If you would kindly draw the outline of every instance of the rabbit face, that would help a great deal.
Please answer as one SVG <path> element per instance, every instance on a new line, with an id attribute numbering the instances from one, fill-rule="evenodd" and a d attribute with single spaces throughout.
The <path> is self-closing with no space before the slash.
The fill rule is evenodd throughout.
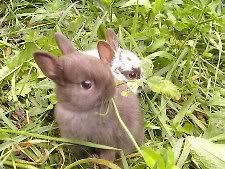
<path id="1" fill-rule="evenodd" d="M 113 30 L 109 28 L 106 33 L 106 40 L 112 47 L 115 53 L 115 54 L 111 68 L 112 72 L 113 72 L 114 76 L 117 80 L 126 81 L 138 79 L 142 78 L 142 71 L 140 67 L 141 60 L 139 59 L 137 55 L 136 55 L 132 52 L 128 50 L 122 49 L 120 47 L 118 38 L 116 34 Z"/>
<path id="2" fill-rule="evenodd" d="M 65 59 L 63 63 L 64 67 L 63 76 L 63 85 L 57 85 L 57 95 L 59 102 L 65 104 L 68 109 L 72 111 L 77 111 L 81 112 L 90 110 L 99 107 L 102 103 L 106 102 L 109 98 L 113 97 L 115 91 L 114 80 L 113 76 L 110 70 L 107 65 L 101 63 L 101 60 L 89 56 L 85 56 L 79 57 L 73 56 Z"/>
<path id="3" fill-rule="evenodd" d="M 135 54 L 128 50 L 124 50 L 120 49 L 121 50 L 118 50 L 113 61 L 112 67 L 111 68 L 114 75 L 116 79 L 123 81 L 125 81 L 139 79 L 142 77 L 142 71 L 140 67 L 141 60 L 140 62 L 140 60 Z"/>
<path id="4" fill-rule="evenodd" d="M 100 106 L 110 98 L 113 97 L 115 91 L 114 80 L 112 73 L 109 66 L 108 67 L 110 58 L 114 55 L 110 45 L 103 41 L 98 43 L 98 50 L 103 59 L 99 59 L 86 55 L 74 48 L 72 43 L 64 36 L 60 33 L 56 33 L 56 41 L 59 47 L 63 54 L 63 56 L 58 59 L 50 54 L 43 52 L 38 52 L 34 53 L 34 58 L 36 62 L 42 71 L 45 75 L 56 83 L 56 92 L 59 104 L 63 105 L 64 109 L 70 110 L 76 112 L 82 112 L 86 111 L 91 110 Z"/>

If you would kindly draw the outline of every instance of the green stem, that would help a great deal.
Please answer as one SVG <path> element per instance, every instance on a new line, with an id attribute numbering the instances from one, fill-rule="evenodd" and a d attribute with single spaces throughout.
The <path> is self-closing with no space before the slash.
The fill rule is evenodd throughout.
<path id="1" fill-rule="evenodd" d="M 113 98 L 112 99 L 113 106 L 115 110 L 115 112 L 120 123 L 126 132 L 133 143 L 135 147 L 142 156 L 143 156 L 143 154 L 140 148 L 132 135 L 127 127 L 124 123 L 120 116 L 120 115 L 115 102 Z"/>
<path id="2" fill-rule="evenodd" d="M 36 167 L 28 164 L 16 163 L 15 163 L 16 167 L 17 167 L 25 169 L 39 169 Z M 5 161 L 4 164 L 4 165 L 13 166 L 13 162 L 9 161 Z"/>

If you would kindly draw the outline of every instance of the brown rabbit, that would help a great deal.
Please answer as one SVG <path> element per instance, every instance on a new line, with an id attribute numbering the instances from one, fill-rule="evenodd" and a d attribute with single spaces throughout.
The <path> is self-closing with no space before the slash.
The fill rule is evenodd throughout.
<path id="1" fill-rule="evenodd" d="M 58 101 L 55 108 L 55 117 L 60 129 L 61 136 L 68 138 L 77 138 L 81 140 L 106 145 L 123 149 L 126 155 L 132 152 L 136 149 L 119 123 L 112 105 L 111 98 L 115 97 L 116 103 L 122 119 L 136 140 L 138 144 L 142 144 L 144 136 L 143 117 L 142 112 L 140 112 L 138 99 L 136 95 L 132 93 L 125 97 L 121 95 L 121 91 L 127 89 L 126 85 L 115 87 L 114 78 L 110 69 L 110 63 L 114 55 L 114 51 L 108 43 L 104 41 L 100 41 L 97 46 L 100 58 L 100 59 L 90 56 L 81 52 L 74 48 L 72 43 L 61 33 L 56 33 L 55 37 L 59 48 L 63 54 L 59 59 L 45 52 L 34 52 L 34 59 L 44 74 L 56 83 L 56 93 Z M 104 150 L 100 149 L 96 150 L 93 148 L 88 148 L 85 150 L 90 155 L 94 154 L 101 158 L 114 161 L 118 152 L 110 150 Z M 78 151 L 83 158 L 82 146 L 78 146 L 77 153 Z"/>

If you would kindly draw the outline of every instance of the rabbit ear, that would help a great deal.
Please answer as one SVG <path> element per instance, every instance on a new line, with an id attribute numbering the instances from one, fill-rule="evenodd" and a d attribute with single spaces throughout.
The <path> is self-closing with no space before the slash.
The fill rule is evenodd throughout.
<path id="1" fill-rule="evenodd" d="M 112 61 L 114 57 L 114 52 L 111 46 L 105 41 L 99 41 L 97 45 L 98 52 L 101 60 L 105 63 L 108 64 L 112 64 Z"/>
<path id="2" fill-rule="evenodd" d="M 60 32 L 56 32 L 55 34 L 55 38 L 58 46 L 61 51 L 64 55 L 67 54 L 68 54 L 78 51 L 73 45 L 71 41 Z"/>
<path id="3" fill-rule="evenodd" d="M 115 52 L 116 51 L 119 49 L 119 43 L 118 38 L 116 34 L 112 28 L 108 28 L 106 34 L 106 41 L 111 45 Z"/>
<path id="4" fill-rule="evenodd" d="M 35 52 L 33 55 L 35 61 L 43 73 L 45 75 L 52 80 L 56 81 L 58 79 L 58 75 L 59 69 L 60 68 L 59 63 L 55 58 L 55 57 L 47 53 L 43 52 Z"/>

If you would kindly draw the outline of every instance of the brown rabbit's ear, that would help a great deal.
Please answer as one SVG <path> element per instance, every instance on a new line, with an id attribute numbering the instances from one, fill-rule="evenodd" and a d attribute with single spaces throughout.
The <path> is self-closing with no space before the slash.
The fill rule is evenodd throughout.
<path id="1" fill-rule="evenodd" d="M 118 38 L 116 34 L 112 28 L 108 28 L 106 34 L 106 41 L 111 45 L 115 52 L 116 51 L 119 49 L 119 42 Z"/>
<path id="2" fill-rule="evenodd" d="M 33 55 L 35 61 L 43 73 L 45 75 L 52 80 L 56 81 L 58 79 L 59 65 L 58 61 L 54 58 L 55 57 L 47 53 L 43 52 L 39 51 L 41 52 L 35 52 Z"/>
<path id="3" fill-rule="evenodd" d="M 114 51 L 110 45 L 111 44 L 109 44 L 105 41 L 99 41 L 97 45 L 97 47 L 100 58 L 104 63 L 109 64 L 111 65 L 114 57 L 114 53 L 115 55 Z"/>
<path id="4" fill-rule="evenodd" d="M 64 55 L 72 53 L 78 51 L 73 45 L 73 43 L 66 37 L 60 32 L 56 32 L 55 34 L 55 38 L 58 46 L 61 51 Z"/>

